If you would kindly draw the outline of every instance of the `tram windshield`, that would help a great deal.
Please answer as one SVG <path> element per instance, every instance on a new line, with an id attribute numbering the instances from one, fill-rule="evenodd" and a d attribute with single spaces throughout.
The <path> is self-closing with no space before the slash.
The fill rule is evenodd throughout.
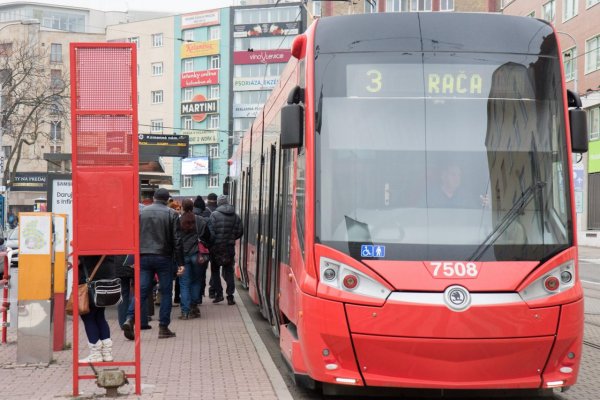
<path id="1" fill-rule="evenodd" d="M 379 256 L 387 260 L 543 260 L 572 244 L 572 230 L 564 115 L 559 59 L 519 54 L 432 53 L 388 53 L 346 53 L 320 54 L 315 65 L 315 103 L 317 240 L 359 259 Z M 366 252 L 371 244 L 384 251 L 377 255 Z"/>

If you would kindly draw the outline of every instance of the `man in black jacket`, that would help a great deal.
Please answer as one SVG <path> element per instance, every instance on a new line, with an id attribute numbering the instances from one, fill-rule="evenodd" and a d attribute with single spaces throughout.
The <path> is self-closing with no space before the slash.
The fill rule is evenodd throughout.
<path id="1" fill-rule="evenodd" d="M 226 291 L 228 304 L 234 305 L 233 293 L 235 289 L 234 278 L 235 241 L 243 235 L 243 224 L 240 217 L 236 214 L 233 206 L 228 203 L 227 197 L 222 195 L 217 198 L 217 207 L 210 217 L 208 224 L 212 239 L 212 243 L 210 247 L 211 271 L 211 282 L 214 284 L 215 296 L 213 303 L 218 303 L 224 300 L 223 294 L 223 290 L 219 276 L 220 267 L 223 268 L 223 277 L 227 285 Z"/>
<path id="2" fill-rule="evenodd" d="M 146 206 L 140 216 L 140 266 L 141 305 L 145 305 L 147 300 L 151 293 L 154 274 L 158 275 L 161 300 L 159 315 L 159 339 L 174 337 L 175 333 L 168 329 L 172 307 L 173 263 L 174 258 L 178 266 L 177 275 L 183 274 L 184 270 L 183 250 L 177 212 L 166 205 L 170 196 L 168 190 L 160 188 L 154 193 L 154 201 L 152 205 Z M 123 325 L 125 337 L 134 340 L 133 323 L 134 308 L 132 302 L 128 314 L 128 319 Z M 142 307 L 141 318 L 141 326 L 148 326 L 148 318 Z"/>

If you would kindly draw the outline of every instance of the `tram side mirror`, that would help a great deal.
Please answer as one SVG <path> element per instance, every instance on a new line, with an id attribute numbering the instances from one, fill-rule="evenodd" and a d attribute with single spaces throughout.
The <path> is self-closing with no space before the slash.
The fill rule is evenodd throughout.
<path id="1" fill-rule="evenodd" d="M 299 103 L 304 101 L 304 91 L 297 85 L 290 93 L 287 100 L 288 104 L 283 107 L 281 111 L 281 136 L 280 140 L 282 149 L 301 148 L 303 144 L 304 126 L 304 107 Z"/>
<path id="2" fill-rule="evenodd" d="M 571 136 L 572 153 L 586 153 L 588 150 L 588 143 L 587 120 L 586 112 L 581 108 L 582 104 L 579 95 L 567 89 L 567 96 L 569 111 L 569 121 Z"/>

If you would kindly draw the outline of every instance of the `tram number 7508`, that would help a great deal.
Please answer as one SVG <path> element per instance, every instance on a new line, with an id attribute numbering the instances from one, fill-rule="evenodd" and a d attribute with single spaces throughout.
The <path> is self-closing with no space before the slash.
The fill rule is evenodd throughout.
<path id="1" fill-rule="evenodd" d="M 479 270 L 478 265 L 473 262 L 453 262 L 447 261 L 441 262 L 429 262 L 428 269 L 434 278 L 463 278 L 470 279 L 478 277 Z"/>

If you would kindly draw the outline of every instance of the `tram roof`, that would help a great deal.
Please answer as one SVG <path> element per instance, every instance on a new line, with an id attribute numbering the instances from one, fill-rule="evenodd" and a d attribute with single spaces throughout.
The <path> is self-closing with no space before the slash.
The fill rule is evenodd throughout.
<path id="1" fill-rule="evenodd" d="M 557 46 L 554 32 L 550 24 L 545 21 L 529 17 L 510 16 L 490 13 L 445 13 L 441 12 L 415 13 L 387 13 L 363 14 L 323 18 L 319 20 L 315 35 L 315 45 L 320 53 L 393 51 L 398 52 L 473 52 L 535 54 L 557 56 Z"/>

